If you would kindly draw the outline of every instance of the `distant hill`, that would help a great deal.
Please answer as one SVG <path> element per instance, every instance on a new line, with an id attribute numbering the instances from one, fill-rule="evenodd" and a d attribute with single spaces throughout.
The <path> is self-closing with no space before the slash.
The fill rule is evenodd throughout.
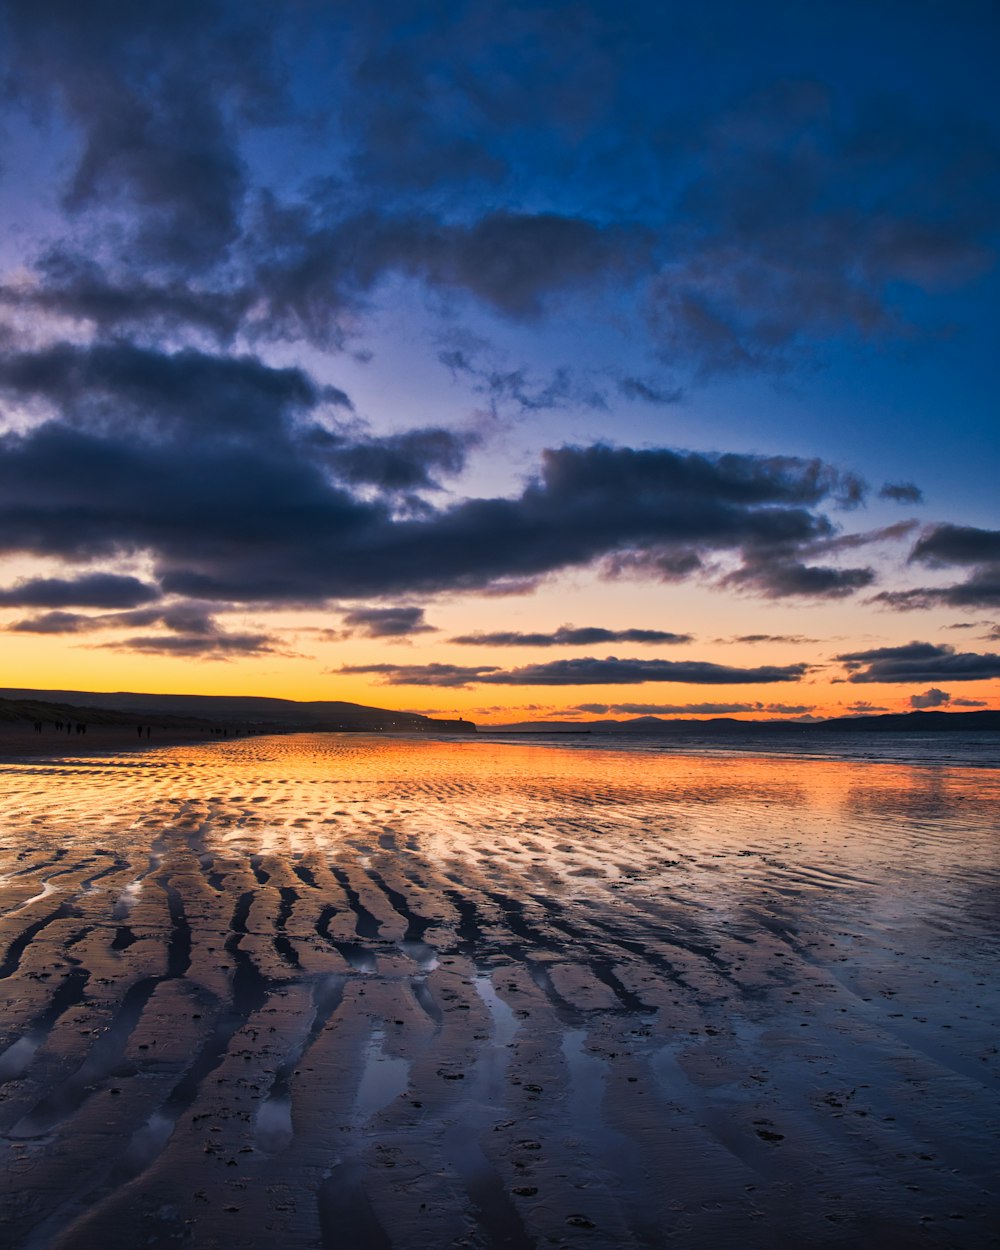
<path id="1" fill-rule="evenodd" d="M 778 734 L 839 732 L 847 733 L 898 732 L 941 732 L 1000 731 L 1000 711 L 985 710 L 966 712 L 918 711 L 906 713 L 832 718 L 813 722 L 778 720 L 740 720 L 724 717 L 705 719 L 668 719 L 646 716 L 624 720 L 609 719 L 590 721 L 529 721 L 482 727 L 483 732 L 519 733 L 562 733 L 569 732 L 659 734 L 663 735 L 770 733 Z"/>
<path id="2" fill-rule="evenodd" d="M 414 713 L 399 712 L 340 701 L 300 701 L 254 696 L 220 696 L 0 688 L 0 719 L 45 719 L 52 705 L 60 720 L 65 711 L 91 709 L 105 721 L 113 713 L 125 714 L 129 720 L 140 717 L 192 718 L 201 722 L 236 724 L 256 729 L 332 731 L 428 733 L 475 732 L 476 726 L 468 720 L 438 720 Z"/>

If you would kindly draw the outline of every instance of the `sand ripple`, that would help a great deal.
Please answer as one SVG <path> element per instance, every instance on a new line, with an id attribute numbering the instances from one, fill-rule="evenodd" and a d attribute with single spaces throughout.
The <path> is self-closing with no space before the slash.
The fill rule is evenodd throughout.
<path id="1" fill-rule="evenodd" d="M 998 993 L 990 975 L 1000 946 L 998 772 L 783 758 L 714 758 L 481 743 L 302 735 L 2 768 L 0 1122 L 6 1245 L 22 1248 L 193 1244 L 199 1247 L 454 1247 L 988 1246 L 997 1219 Z"/>

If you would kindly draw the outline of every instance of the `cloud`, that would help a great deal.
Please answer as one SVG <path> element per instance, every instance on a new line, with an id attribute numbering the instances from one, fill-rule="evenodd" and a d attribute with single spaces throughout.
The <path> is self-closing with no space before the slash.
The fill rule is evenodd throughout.
<path id="1" fill-rule="evenodd" d="M 482 632 L 454 637 L 449 640 L 452 644 L 491 646 L 530 646 L 541 647 L 571 645 L 589 645 L 621 642 L 654 645 L 661 644 L 675 645 L 692 641 L 692 635 L 673 633 L 661 630 L 636 628 L 621 630 L 612 630 L 600 627 L 583 627 L 563 626 L 551 632 L 522 632 L 506 631 Z"/>
<path id="2" fill-rule="evenodd" d="M 677 661 L 583 657 L 525 666 L 511 670 L 501 670 L 495 666 L 464 667 L 447 664 L 409 665 L 380 664 L 343 666 L 335 671 L 346 675 L 375 674 L 383 677 L 386 685 L 423 685 L 462 686 L 473 684 L 533 686 L 642 684 L 648 682 L 672 682 L 690 684 L 727 685 L 799 681 L 809 667 L 804 664 L 739 668 L 698 661 Z"/>
<path id="3" fill-rule="evenodd" d="M 162 592 L 190 598 L 236 602 L 320 602 L 330 599 L 490 588 L 522 589 L 540 576 L 605 560 L 668 579 L 697 573 L 707 552 L 743 552 L 749 566 L 769 569 L 766 593 L 842 594 L 868 580 L 852 570 L 816 575 L 803 587 L 794 552 L 837 533 L 819 505 L 850 505 L 864 494 L 860 481 L 816 459 L 590 446 L 547 449 L 538 471 L 513 498 L 471 498 L 438 506 L 418 496 L 399 509 L 398 486 L 432 485 L 435 472 L 461 455 L 460 441 L 423 429 L 410 439 L 354 436 L 343 422 L 344 392 L 318 384 L 299 368 L 271 368 L 252 356 L 221 357 L 190 348 L 171 353 L 119 343 L 86 347 L 66 345 L 0 356 L 0 390 L 40 410 L 40 420 L 0 437 L 0 549 L 81 562 L 139 553 L 152 560 Z M 390 459 L 405 450 L 406 474 L 393 476 L 374 448 Z"/>
<path id="4" fill-rule="evenodd" d="M 618 391 L 629 400 L 636 400 L 655 405 L 667 405 L 679 403 L 684 399 L 684 391 L 679 388 L 665 388 L 654 385 L 634 377 L 627 376 L 618 379 Z"/>
<path id="5" fill-rule="evenodd" d="M 947 586 L 928 586 L 899 591 L 882 591 L 872 597 L 871 602 L 883 604 L 890 608 L 902 611 L 923 610 L 940 605 L 957 608 L 994 608 L 1000 606 L 1000 565 L 989 566 L 977 571 L 965 581 Z"/>
<path id="6" fill-rule="evenodd" d="M 343 620 L 349 631 L 371 638 L 400 637 L 421 633 L 434 632 L 435 628 L 424 621 L 424 608 L 407 606 L 384 608 L 358 608 L 344 615 Z"/>
<path id="7" fill-rule="evenodd" d="M 923 492 L 914 484 L 905 482 L 897 483 L 890 483 L 886 482 L 880 489 L 878 493 L 880 498 L 890 500 L 902 504 L 915 505 L 923 502 Z"/>
<path id="8" fill-rule="evenodd" d="M 927 586 L 898 591 L 884 591 L 873 597 L 873 601 L 901 610 L 925 609 L 937 605 L 964 608 L 1000 606 L 1000 531 L 942 523 L 925 529 L 911 551 L 909 559 L 911 563 L 920 563 L 936 569 L 952 566 L 971 567 L 972 571 L 965 581 L 943 586 Z"/>
<path id="9" fill-rule="evenodd" d="M 798 644 L 817 643 L 817 639 L 796 635 L 747 634 L 749 635 L 736 636 L 729 639 L 720 639 L 716 641 L 738 644 L 778 643 L 791 644 Z"/>
<path id="10" fill-rule="evenodd" d="M 847 713 L 857 715 L 864 715 L 889 712 L 888 708 L 872 704 L 866 701 L 859 701 L 849 705 L 845 709 Z"/>
<path id="11" fill-rule="evenodd" d="M 280 648 L 275 638 L 265 634 L 219 632 L 214 634 L 168 635 L 137 636 L 100 645 L 104 648 L 143 655 L 181 656 L 208 660 L 228 660 L 235 657 L 265 654 L 289 654 Z"/>
<path id="12" fill-rule="evenodd" d="M 106 328 L 200 330 L 227 342 L 256 335 L 343 345 L 403 283 L 418 283 L 439 308 L 453 299 L 510 320 L 534 320 L 560 302 L 606 301 L 597 318 L 647 334 L 660 354 L 695 370 L 774 368 L 815 355 L 828 339 L 905 340 L 934 331 L 902 295 L 930 295 L 977 278 L 991 263 L 997 192 L 996 135 L 978 119 L 914 108 L 884 91 L 871 100 L 849 75 L 839 92 L 817 82 L 752 77 L 765 85 L 723 104 L 659 89 L 720 52 L 717 31 L 686 17 L 681 33 L 668 9 L 630 24 L 610 5 L 591 5 L 583 22 L 574 6 L 445 5 L 434 23 L 420 25 L 402 5 L 260 6 L 184 0 L 137 10 L 121 0 L 39 7 L 13 0 L 4 6 L 0 66 L 17 126 L 53 149 L 51 195 L 80 235 L 76 253 L 92 261 L 90 278 L 38 267 L 41 282 L 62 310 Z M 645 403 L 674 402 L 675 391 L 625 376 L 622 393 Z M 756 52 L 742 49 L 721 77 L 743 82 Z M 765 21 L 756 46 L 788 38 Z M 665 53 L 653 67 L 647 48 Z"/>
<path id="13" fill-rule="evenodd" d="M 963 283 L 991 267 L 994 252 L 982 203 L 975 200 L 976 168 L 989 188 L 985 198 L 995 203 L 998 161 L 996 136 L 953 118 L 927 125 L 886 95 L 846 119 L 841 104 L 823 83 L 802 80 L 773 82 L 705 121 L 696 139 L 694 170 L 678 205 L 684 246 L 650 285 L 647 316 L 666 360 L 698 362 L 702 373 L 784 368 L 814 356 L 819 346 L 835 338 L 865 342 L 900 339 L 927 331 L 896 296 L 900 288 L 927 293 Z M 879 211 L 867 211 L 874 196 Z"/>
<path id="14" fill-rule="evenodd" d="M 1000 561 L 1000 530 L 987 530 L 975 527 L 946 524 L 939 524 L 925 531 L 911 552 L 910 560 L 933 565 L 983 565 Z"/>
<path id="15" fill-rule="evenodd" d="M 317 452 L 332 468 L 340 480 L 351 485 L 372 485 L 388 492 L 440 489 L 436 474 L 456 475 L 464 469 L 468 450 L 479 443 L 478 434 L 460 433 L 442 428 L 424 428 L 378 438 L 357 438 L 322 430 L 313 431 L 311 437 Z"/>
<path id="16" fill-rule="evenodd" d="M 809 555 L 828 555 L 867 546 L 897 541 L 910 535 L 919 523 L 913 520 L 905 520 L 872 530 L 855 533 L 839 534 L 826 538 L 820 538 L 806 549 Z"/>
<path id="17" fill-rule="evenodd" d="M 99 648 L 144 655 L 184 656 L 209 660 L 227 660 L 241 656 L 269 654 L 290 655 L 273 636 L 258 632 L 233 632 L 226 630 L 201 604 L 175 603 L 169 605 L 90 615 L 55 610 L 15 622 L 7 627 L 7 632 L 62 635 L 86 634 L 104 631 L 162 626 L 164 633 L 134 636 L 98 644 Z"/>
<path id="18" fill-rule="evenodd" d="M 363 665 L 348 665 L 326 671 L 333 674 L 358 675 L 377 675 L 383 677 L 385 685 L 430 686 L 449 688 L 465 688 L 470 685 L 479 684 L 487 675 L 499 671 L 493 666 L 463 666 L 441 663 L 432 663 L 424 665 L 396 665 L 385 663 Z"/>
<path id="19" fill-rule="evenodd" d="M 800 557 L 815 559 L 831 556 L 871 545 L 897 541 L 912 532 L 917 522 L 903 521 L 886 527 L 858 533 L 820 535 L 811 541 L 787 543 L 751 544 L 744 552 L 742 566 L 721 578 L 722 586 L 747 590 L 767 598 L 803 597 L 817 599 L 844 598 L 871 584 L 877 575 L 872 567 L 840 567 L 804 563 Z M 861 501 L 863 492 L 860 486 L 845 496 L 843 504 L 850 507 Z"/>
<path id="20" fill-rule="evenodd" d="M 61 2 L 50 7 L 43 18 L 31 5 L 17 2 L 4 6 L 5 70 L 14 89 L 31 107 L 56 105 L 79 138 L 66 163 L 70 175 L 63 189 L 63 204 L 72 215 L 132 214 L 133 229 L 128 249 L 147 262 L 196 268 L 211 263 L 239 237 L 241 209 L 247 190 L 247 171 L 238 149 L 238 124 L 252 114 L 261 120 L 281 103 L 281 76 L 272 63 L 267 24 L 246 21 L 226 6 L 182 0 L 175 4 L 150 6 L 143 15 L 121 0 L 107 0 L 96 11 Z"/>
<path id="21" fill-rule="evenodd" d="M 489 415 L 496 421 L 509 411 L 522 417 L 560 409 L 584 407 L 606 412 L 608 405 L 603 391 L 564 366 L 557 368 L 547 377 L 537 378 L 525 367 L 511 367 L 493 353 L 487 353 L 488 344 L 463 332 L 452 331 L 444 340 L 447 346 L 438 353 L 438 361 L 448 369 L 454 379 L 462 379 L 471 389 L 472 393 L 485 399 Z"/>
<path id="22" fill-rule="evenodd" d="M 916 709 L 925 709 L 939 707 L 949 704 L 952 700 L 952 696 L 944 691 L 933 687 L 921 694 L 911 695 L 909 699 L 910 707 Z"/>
<path id="23" fill-rule="evenodd" d="M 840 569 L 828 566 L 808 566 L 796 561 L 776 561 L 766 556 L 752 558 L 740 569 L 724 576 L 723 585 L 750 590 L 767 598 L 783 598 L 795 596 L 822 599 L 844 598 L 871 584 L 875 579 L 875 570 L 869 567 Z"/>
<path id="24" fill-rule="evenodd" d="M 848 681 L 852 683 L 884 683 L 982 680 L 1000 676 L 1000 654 L 956 653 L 953 647 L 922 642 L 912 642 L 904 645 L 843 654 L 835 657 L 849 672 Z"/>
<path id="25" fill-rule="evenodd" d="M 6 627 L 7 632 L 42 634 L 68 634 L 89 632 L 100 627 L 95 623 L 100 619 L 83 614 L 54 610 L 34 617 L 18 620 Z"/>
<path id="26" fill-rule="evenodd" d="M 257 317 L 272 333 L 335 344 L 340 336 L 344 310 L 360 310 L 384 280 L 392 276 L 415 280 L 441 293 L 469 296 L 492 311 L 515 321 L 535 321 L 561 297 L 595 290 L 637 276 L 649 252 L 648 231 L 631 222 L 604 223 L 573 214 L 502 209 L 478 214 L 469 221 L 446 221 L 428 211 L 405 211 L 367 204 L 354 214 L 338 213 L 325 204 L 274 205 L 254 225 L 263 246 L 251 283 L 259 293 Z M 461 369 L 458 361 L 444 361 Z"/>
<path id="27" fill-rule="evenodd" d="M 0 606 L 64 608 L 65 607 L 126 608 L 152 602 L 161 597 L 158 588 L 135 577 L 110 573 L 98 572 L 74 578 L 41 578 L 23 579 L 10 587 L 0 589 Z"/>

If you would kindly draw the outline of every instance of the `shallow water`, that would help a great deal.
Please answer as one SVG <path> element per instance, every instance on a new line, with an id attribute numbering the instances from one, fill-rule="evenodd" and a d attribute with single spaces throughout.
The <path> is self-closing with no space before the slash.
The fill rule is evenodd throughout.
<path id="1" fill-rule="evenodd" d="M 1000 770 L 839 759 L 528 744 L 304 735 L 170 748 L 141 755 L 0 765 L 0 1100 L 4 1234 L 10 1247 L 168 1246 L 420 1247 L 988 1246 L 1000 1215 L 995 1163 L 1000 1133 L 1000 1001 L 994 971 L 1000 947 Z"/>

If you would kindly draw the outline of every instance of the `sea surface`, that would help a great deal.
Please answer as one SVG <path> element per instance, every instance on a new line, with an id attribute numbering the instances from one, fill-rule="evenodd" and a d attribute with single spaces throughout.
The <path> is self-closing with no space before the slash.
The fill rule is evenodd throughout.
<path id="1" fill-rule="evenodd" d="M 703 755 L 774 755 L 866 761 L 896 762 L 905 764 L 1000 768 L 1000 731 L 945 732 L 894 732 L 890 731 L 842 732 L 783 726 L 779 732 L 745 730 L 672 733 L 606 732 L 523 733 L 514 731 L 494 735 L 485 726 L 477 737 L 496 742 L 519 742 L 576 749 L 630 751 Z"/>
<path id="2" fill-rule="evenodd" d="M 255 738 L 91 758 L 0 763 L 0 1192 L 4 1245 L 21 1250 L 195 1246 L 428 1250 L 455 1247 L 982 1247 L 998 1245 L 1000 1128 L 1000 784 L 995 735 L 890 736 L 733 744 L 624 737 L 427 739 L 318 734 Z"/>

